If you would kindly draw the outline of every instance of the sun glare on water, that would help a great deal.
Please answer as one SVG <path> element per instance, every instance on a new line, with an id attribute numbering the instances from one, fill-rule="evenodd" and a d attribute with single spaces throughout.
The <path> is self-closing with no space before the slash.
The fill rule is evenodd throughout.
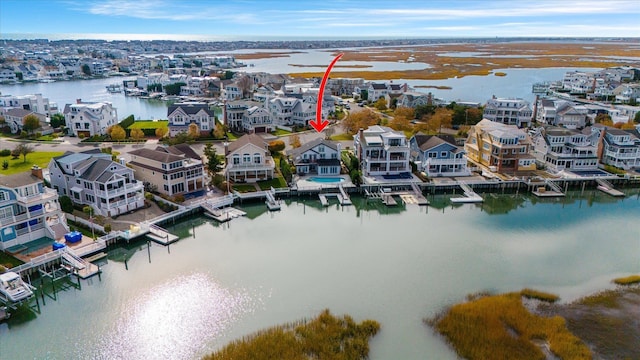
<path id="1" fill-rule="evenodd" d="M 246 294 L 233 292 L 220 286 L 204 274 L 197 273 L 191 275 L 171 280 L 147 291 L 139 297 L 131 299 L 121 313 L 121 317 L 110 334 L 104 334 L 99 351 L 93 358 L 110 359 L 189 359 L 194 357 L 206 342 L 219 335 L 237 318 L 251 309 L 251 298 Z"/>

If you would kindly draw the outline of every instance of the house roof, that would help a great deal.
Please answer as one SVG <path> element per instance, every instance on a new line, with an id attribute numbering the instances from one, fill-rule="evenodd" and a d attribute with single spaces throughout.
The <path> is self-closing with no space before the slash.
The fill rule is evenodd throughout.
<path id="1" fill-rule="evenodd" d="M 16 174 L 3 176 L 0 176 L 0 185 L 9 188 L 16 188 L 36 183 L 42 182 L 42 180 L 28 172 L 24 172 Z"/>
<path id="2" fill-rule="evenodd" d="M 387 89 L 387 88 L 386 84 L 380 83 L 382 84 L 376 83 L 371 83 L 371 87 L 375 90 L 380 90 Z"/>
<path id="3" fill-rule="evenodd" d="M 161 151 L 142 148 L 143 149 L 137 149 L 129 152 L 129 154 L 138 156 L 163 163 L 169 163 L 182 160 L 183 157 L 166 152 Z"/>
<path id="4" fill-rule="evenodd" d="M 457 147 L 455 139 L 452 135 L 431 135 L 417 134 L 414 136 L 417 146 L 423 151 L 433 148 L 443 143 L 447 143 L 456 147 Z"/>
<path id="5" fill-rule="evenodd" d="M 327 140 L 323 138 L 318 138 L 304 144 L 298 148 L 288 151 L 288 154 L 294 157 L 300 156 L 303 153 L 321 144 L 322 144 L 332 149 L 337 151 L 337 143 Z"/>
<path id="6" fill-rule="evenodd" d="M 11 108 L 6 111 L 6 115 L 9 116 L 23 118 L 33 113 L 33 111 L 20 108 Z"/>
<path id="7" fill-rule="evenodd" d="M 92 162 L 86 170 L 82 173 L 81 178 L 85 180 L 91 181 L 95 181 L 112 165 L 113 161 L 109 159 L 103 159 L 100 158 L 96 159 L 87 159 Z"/>
<path id="8" fill-rule="evenodd" d="M 266 150 L 266 142 L 263 138 L 256 134 L 246 134 L 241 137 L 235 141 L 229 144 L 228 149 L 229 152 L 233 152 L 248 144 L 252 144 L 256 146 Z"/>
<path id="9" fill-rule="evenodd" d="M 185 156 L 197 160 L 202 160 L 202 157 L 198 154 L 187 144 L 177 144 L 175 145 L 161 148 L 159 147 L 156 149 L 163 149 L 172 154 L 180 156 Z"/>
<path id="10" fill-rule="evenodd" d="M 198 113 L 199 111 L 204 110 L 209 116 L 213 117 L 214 115 L 213 111 L 211 111 L 205 103 L 176 103 L 171 105 L 170 105 L 167 111 L 167 114 L 170 115 L 177 110 L 180 109 L 185 113 L 189 115 L 193 115 Z"/>

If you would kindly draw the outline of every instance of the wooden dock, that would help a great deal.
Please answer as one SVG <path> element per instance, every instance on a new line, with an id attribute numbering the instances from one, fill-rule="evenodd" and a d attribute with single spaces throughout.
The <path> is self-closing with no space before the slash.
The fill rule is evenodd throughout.
<path id="1" fill-rule="evenodd" d="M 451 202 L 456 203 L 479 203 L 485 201 L 482 197 L 473 191 L 471 187 L 465 183 L 460 182 L 459 185 L 464 192 L 462 197 L 454 197 L 450 199 Z"/>
<path id="2" fill-rule="evenodd" d="M 552 181 L 546 180 L 544 186 L 539 186 L 535 188 L 532 192 L 535 196 L 540 197 L 564 197 L 565 195 L 560 187 Z M 548 185 L 550 189 L 546 189 Z"/>
<path id="3" fill-rule="evenodd" d="M 625 195 L 624 193 L 620 191 L 615 189 L 613 185 L 607 181 L 603 179 L 595 179 L 598 184 L 597 189 L 609 195 L 616 197 L 624 197 Z"/>
<path id="4" fill-rule="evenodd" d="M 390 194 L 386 194 L 382 193 L 381 196 L 383 203 L 387 206 L 395 206 L 397 205 L 397 201 L 392 197 L 394 196 Z"/>
<path id="5" fill-rule="evenodd" d="M 210 212 L 209 210 L 205 211 L 204 215 L 222 223 L 241 216 L 245 216 L 246 212 L 240 210 L 232 207 L 226 207 L 228 208 L 216 209 Z"/>
<path id="6" fill-rule="evenodd" d="M 153 224 L 149 226 L 149 232 L 145 235 L 152 240 L 160 244 L 164 245 L 168 245 L 180 239 L 175 235 L 170 233 L 166 230 L 158 225 Z"/>

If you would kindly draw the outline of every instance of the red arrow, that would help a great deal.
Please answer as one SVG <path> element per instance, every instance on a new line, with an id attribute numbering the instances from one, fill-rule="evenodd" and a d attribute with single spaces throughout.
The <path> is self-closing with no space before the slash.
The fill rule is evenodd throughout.
<path id="1" fill-rule="evenodd" d="M 334 65 L 344 54 L 340 52 L 333 60 L 327 68 L 322 79 L 319 90 L 317 103 L 316 116 L 316 121 L 310 121 L 309 124 L 318 132 L 322 132 L 323 130 L 329 123 L 327 120 L 322 120 L 322 105 L 324 94 L 324 89 L 330 73 Z"/>

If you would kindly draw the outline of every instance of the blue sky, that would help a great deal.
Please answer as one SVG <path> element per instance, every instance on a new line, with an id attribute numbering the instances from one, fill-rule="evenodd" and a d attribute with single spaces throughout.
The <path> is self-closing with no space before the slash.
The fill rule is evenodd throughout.
<path id="1" fill-rule="evenodd" d="M 559 36 L 576 37 L 640 37 L 640 0 L 597 0 L 532 1 L 516 0 L 479 1 L 375 0 L 363 1 L 343 0 L 305 1 L 201 0 L 0 0 L 0 37 L 7 38 L 15 34 L 32 34 L 31 37 L 40 37 L 44 34 L 56 34 L 55 38 L 152 39 L 231 40 L 259 40 L 273 38 L 309 39 L 326 38 L 485 37 Z"/>

